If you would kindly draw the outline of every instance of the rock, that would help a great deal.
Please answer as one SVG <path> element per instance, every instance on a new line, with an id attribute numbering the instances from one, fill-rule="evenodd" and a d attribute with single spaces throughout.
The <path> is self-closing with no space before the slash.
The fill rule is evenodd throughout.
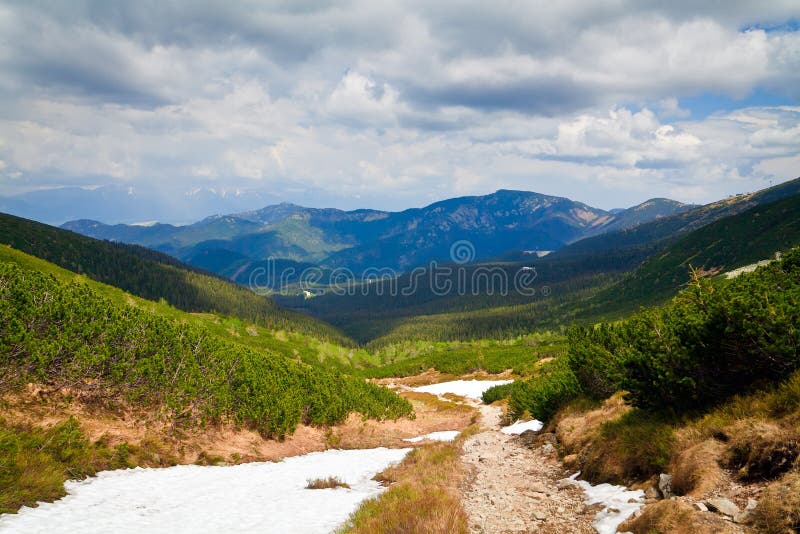
<path id="1" fill-rule="evenodd" d="M 555 433 L 550 432 L 548 433 L 544 433 L 539 435 L 539 442 L 546 444 L 550 444 L 555 447 L 557 445 L 558 441 Z"/>
<path id="2" fill-rule="evenodd" d="M 532 430 L 527 430 L 519 434 L 518 438 L 522 445 L 532 449 L 536 445 L 537 437 L 538 439 L 537 433 Z"/>
<path id="3" fill-rule="evenodd" d="M 537 510 L 536 509 L 533 513 L 533 518 L 538 521 L 545 521 L 547 520 L 547 516 L 544 512 Z"/>
<path id="4" fill-rule="evenodd" d="M 551 444 L 547 443 L 542 446 L 542 452 L 546 454 L 552 454 L 556 452 L 556 448 Z"/>
<path id="5" fill-rule="evenodd" d="M 551 493 L 551 492 L 544 484 L 536 482 L 534 482 L 529 486 L 529 490 L 534 493 L 538 493 L 547 494 Z"/>
<path id="6" fill-rule="evenodd" d="M 659 475 L 658 488 L 663 498 L 667 499 L 673 496 L 671 486 L 672 476 L 668 474 L 663 473 Z"/>
<path id="7" fill-rule="evenodd" d="M 696 502 L 695 501 L 694 506 L 698 511 L 705 512 L 709 512 L 708 508 L 704 503 L 700 502 Z"/>
<path id="8" fill-rule="evenodd" d="M 570 479 L 562 479 L 558 481 L 557 481 L 556 485 L 558 489 L 562 490 L 571 487 L 575 485 L 574 481 Z"/>
<path id="9" fill-rule="evenodd" d="M 656 500 L 661 498 L 661 494 L 659 490 L 655 486 L 651 486 L 644 489 L 645 499 Z"/>
<path id="10" fill-rule="evenodd" d="M 755 516 L 755 512 L 758 503 L 755 499 L 749 498 L 745 507 L 743 511 L 733 516 L 734 522 L 738 524 L 746 524 L 752 522 Z"/>
<path id="11" fill-rule="evenodd" d="M 732 518 L 740 513 L 738 506 L 730 500 L 723 498 L 711 498 L 704 501 L 711 511 L 715 511 Z"/>

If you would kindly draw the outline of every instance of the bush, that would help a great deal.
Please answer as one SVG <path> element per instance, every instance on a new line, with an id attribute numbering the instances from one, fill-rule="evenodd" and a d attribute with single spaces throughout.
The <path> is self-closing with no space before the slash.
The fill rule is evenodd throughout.
<path id="1" fill-rule="evenodd" d="M 606 397 L 618 389 L 626 390 L 633 405 L 650 410 L 690 411 L 719 402 L 761 381 L 781 380 L 800 366 L 800 249 L 794 249 L 778 261 L 730 281 L 715 282 L 695 277 L 689 287 L 678 295 L 667 307 L 645 310 L 618 324 L 604 324 L 594 328 L 573 329 L 570 333 L 569 363 L 585 394 L 598 398 Z"/>
<path id="2" fill-rule="evenodd" d="M 293 431 L 298 423 L 329 425 L 343 420 L 352 411 L 374 418 L 395 418 L 412 413 L 410 404 L 387 389 L 319 367 L 312 367 L 271 353 L 261 352 L 208 335 L 203 330 L 139 308 L 115 305 L 81 282 L 63 283 L 49 275 L 20 268 L 12 264 L 0 263 L 0 389 L 12 389 L 28 382 L 37 382 L 57 387 L 67 384 L 78 389 L 104 390 L 138 405 L 166 406 L 176 420 L 191 422 L 230 420 L 258 431 L 267 436 L 282 436 Z"/>
<path id="3" fill-rule="evenodd" d="M 571 327 L 568 332 L 569 347 L 568 352 L 568 359 L 569 365 L 581 386 L 582 391 L 587 397 L 597 400 L 606 399 L 619 390 L 624 375 L 623 370 L 623 364 L 627 355 L 618 328 L 609 324 L 602 324 L 594 328 L 589 328 L 578 326 Z"/>
<path id="4" fill-rule="evenodd" d="M 518 417 L 526 413 L 537 419 L 545 421 L 551 418 L 560 406 L 580 395 L 580 386 L 566 359 L 562 358 L 557 358 L 541 367 L 540 374 L 534 378 L 524 381 L 517 381 L 513 383 L 510 392 L 509 406 L 511 417 Z"/>
<path id="5" fill-rule="evenodd" d="M 514 382 L 511 383 L 494 386 L 484 391 L 481 398 L 484 403 L 489 404 L 502 399 L 508 398 L 513 390 Z"/>

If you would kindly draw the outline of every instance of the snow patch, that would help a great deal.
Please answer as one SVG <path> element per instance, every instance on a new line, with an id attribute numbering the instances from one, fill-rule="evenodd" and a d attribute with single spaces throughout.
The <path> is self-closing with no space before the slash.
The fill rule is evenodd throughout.
<path id="1" fill-rule="evenodd" d="M 629 490 L 625 487 L 604 483 L 594 486 L 585 481 L 576 480 L 580 473 L 579 472 L 564 480 L 584 489 L 586 503 L 590 505 L 595 504 L 601 504 L 604 509 L 596 514 L 593 525 L 598 534 L 613 534 L 617 532 L 617 527 L 643 506 L 644 492 L 640 490 Z"/>
<path id="2" fill-rule="evenodd" d="M 415 443 L 419 442 L 423 440 L 440 441 L 452 441 L 459 435 L 460 431 L 437 431 L 424 435 L 412 438 L 403 439 L 403 441 L 408 442 Z"/>
<path id="3" fill-rule="evenodd" d="M 51 534 L 79 532 L 83 534 L 115 532 L 125 533 L 232 532 L 328 533 L 344 522 L 362 501 L 380 494 L 384 489 L 371 477 L 401 459 L 412 449 L 394 449 L 378 448 L 361 450 L 332 450 L 288 458 L 279 463 L 263 462 L 224 467 L 211 467 L 187 465 L 168 468 L 106 471 L 83 481 L 69 481 L 65 485 L 69 495 L 53 503 L 40 503 L 37 508 L 23 507 L 18 514 L 0 515 L 0 533 L 17 532 Z M 308 479 L 336 477 L 350 485 L 350 489 L 337 488 L 312 491 L 305 489 Z"/>
<path id="4" fill-rule="evenodd" d="M 770 259 L 768 260 L 762 260 L 758 262 L 741 267 L 724 273 L 725 277 L 728 279 L 732 279 L 737 277 L 743 274 L 750 273 L 754 271 L 759 267 L 764 266 L 769 264 L 775 260 Z M 775 258 L 778 259 L 780 255 L 778 253 Z"/>
<path id="5" fill-rule="evenodd" d="M 513 382 L 513 380 L 497 380 L 493 381 L 469 380 L 457 380 L 413 388 L 413 391 L 438 395 L 443 395 L 449 393 L 472 399 L 479 400 L 484 392 L 492 387 L 507 384 Z"/>
<path id="6" fill-rule="evenodd" d="M 523 422 L 518 421 L 511 425 L 501 428 L 500 432 L 510 435 L 518 435 L 528 430 L 536 432 L 540 431 L 543 427 L 543 423 L 535 419 L 529 421 Z"/>

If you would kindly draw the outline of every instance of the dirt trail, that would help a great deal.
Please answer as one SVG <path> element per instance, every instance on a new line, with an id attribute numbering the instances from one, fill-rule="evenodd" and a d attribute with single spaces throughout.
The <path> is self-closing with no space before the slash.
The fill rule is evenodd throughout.
<path id="1" fill-rule="evenodd" d="M 499 432 L 501 412 L 499 407 L 481 405 L 482 426 L 489 429 L 465 440 L 463 460 L 471 472 L 472 480 L 464 495 L 464 507 L 469 519 L 470 532 L 474 534 L 483 533 L 493 534 L 534 532 L 549 533 L 595 533 L 592 522 L 599 508 L 585 506 L 582 490 L 571 486 L 559 488 L 556 482 L 565 477 L 564 469 L 554 451 L 546 452 L 541 445 L 532 449 L 525 446 L 517 436 L 509 436 Z"/>

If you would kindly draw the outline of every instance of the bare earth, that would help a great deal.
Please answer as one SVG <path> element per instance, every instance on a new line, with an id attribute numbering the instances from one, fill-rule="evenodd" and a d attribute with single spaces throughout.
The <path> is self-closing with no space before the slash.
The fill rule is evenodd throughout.
<path id="1" fill-rule="evenodd" d="M 480 406 L 482 424 L 487 430 L 468 439 L 464 444 L 463 460 L 471 474 L 471 481 L 464 493 L 463 504 L 469 519 L 470 532 L 495 534 L 535 532 L 544 533 L 595 533 L 591 524 L 599 508 L 585 506 L 581 489 L 570 486 L 558 489 L 557 481 L 567 476 L 555 452 L 547 453 L 540 447 L 531 449 L 523 445 L 518 437 L 505 435 L 498 431 L 501 414 L 499 406 Z"/>
<path id="2" fill-rule="evenodd" d="M 82 402 L 80 392 L 66 391 L 45 394 L 42 388 L 32 385 L 20 393 L 0 396 L 0 411 L 7 422 L 46 427 L 62 422 L 70 417 L 76 417 L 90 442 L 104 437 L 112 447 L 125 441 L 135 446 L 148 440 L 160 442 L 179 463 L 188 464 L 195 462 L 201 453 L 220 458 L 228 463 L 273 460 L 334 448 L 349 449 L 383 447 L 401 448 L 411 446 L 404 439 L 444 430 L 461 430 L 472 423 L 475 412 L 471 407 L 440 400 L 434 395 L 404 391 L 400 392 L 414 407 L 416 418 L 383 421 L 365 420 L 352 413 L 345 422 L 330 428 L 299 425 L 294 433 L 282 440 L 266 439 L 256 432 L 228 424 L 212 425 L 201 427 L 174 428 L 155 413 L 118 405 L 113 408 Z"/>

